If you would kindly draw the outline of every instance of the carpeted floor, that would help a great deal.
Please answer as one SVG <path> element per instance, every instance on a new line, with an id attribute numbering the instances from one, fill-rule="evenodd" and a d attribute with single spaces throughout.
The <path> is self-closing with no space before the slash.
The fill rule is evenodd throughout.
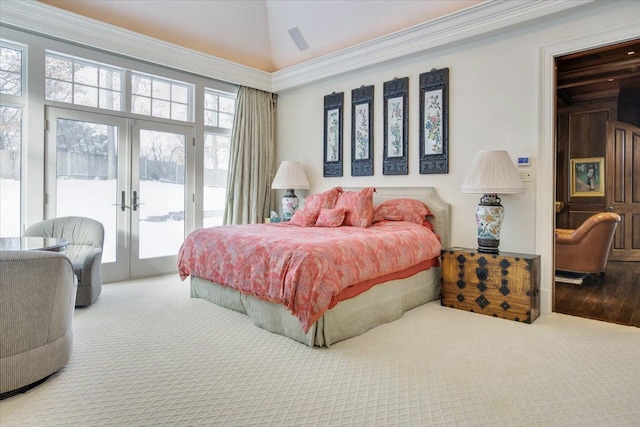
<path id="1" fill-rule="evenodd" d="M 542 316 L 532 326 L 443 307 L 436 301 L 406 313 L 403 318 L 326 349 L 314 349 L 255 327 L 246 316 L 189 297 L 189 286 L 174 276 L 105 285 L 99 301 L 91 307 L 75 310 L 75 350 L 68 365 L 36 389 L 0 402 L 0 426 L 93 426 L 296 425 L 429 426 L 433 425 L 540 426 L 638 426 L 640 415 L 640 329 L 557 314 Z"/>

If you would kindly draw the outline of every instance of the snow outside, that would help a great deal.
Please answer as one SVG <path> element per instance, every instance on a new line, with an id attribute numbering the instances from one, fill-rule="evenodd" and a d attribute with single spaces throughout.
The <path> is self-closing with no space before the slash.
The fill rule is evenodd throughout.
<path id="1" fill-rule="evenodd" d="M 140 181 L 139 197 L 140 201 L 140 259 L 176 254 L 185 238 L 184 206 L 184 186 L 180 184 L 168 183 L 156 181 Z M 115 262 L 116 234 L 116 215 L 121 211 L 115 204 L 120 202 L 116 190 L 116 180 L 57 179 L 57 216 L 86 216 L 100 221 L 105 226 L 105 237 L 103 262 Z M 20 181 L 12 179 L 0 179 L 0 217 L 2 221 L 1 230 L 15 230 L 14 235 L 19 232 L 19 211 L 15 208 L 20 199 Z M 225 188 L 204 187 L 204 228 L 221 224 L 224 205 Z"/>

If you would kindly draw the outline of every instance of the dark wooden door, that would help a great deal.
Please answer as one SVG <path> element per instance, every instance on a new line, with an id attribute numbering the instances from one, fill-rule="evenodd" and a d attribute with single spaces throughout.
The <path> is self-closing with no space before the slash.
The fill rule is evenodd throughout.
<path id="1" fill-rule="evenodd" d="M 587 159 L 595 159 L 604 158 L 606 154 L 606 141 L 607 123 L 617 116 L 615 104 L 611 100 L 597 102 L 597 103 L 567 107 L 559 111 L 557 151 L 556 200 L 562 202 L 563 208 L 559 210 L 556 219 L 556 227 L 561 228 L 576 229 L 589 217 L 605 210 L 605 197 L 599 192 L 592 194 L 581 192 L 573 195 L 571 180 L 572 161 L 583 161 Z"/>
<path id="2" fill-rule="evenodd" d="M 626 123 L 611 121 L 607 126 L 606 167 L 605 197 L 607 210 L 618 213 L 622 219 L 616 231 L 609 260 L 614 261 L 640 261 L 640 128 Z"/>

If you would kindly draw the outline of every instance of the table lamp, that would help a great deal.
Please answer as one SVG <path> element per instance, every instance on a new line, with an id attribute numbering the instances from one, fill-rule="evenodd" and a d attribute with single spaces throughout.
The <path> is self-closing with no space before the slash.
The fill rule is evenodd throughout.
<path id="1" fill-rule="evenodd" d="M 507 151 L 482 151 L 478 152 L 462 185 L 462 193 L 479 193 L 483 195 L 476 210 L 476 218 L 478 234 L 478 252 L 498 253 L 500 232 L 504 217 L 504 209 L 497 193 L 507 194 L 524 193 L 524 185 Z"/>
<path id="2" fill-rule="evenodd" d="M 286 193 L 282 198 L 282 219 L 286 221 L 290 220 L 299 205 L 299 198 L 294 194 L 294 189 L 310 189 L 309 183 L 302 167 L 298 161 L 283 161 L 280 165 L 272 184 L 271 189 L 286 189 Z"/>

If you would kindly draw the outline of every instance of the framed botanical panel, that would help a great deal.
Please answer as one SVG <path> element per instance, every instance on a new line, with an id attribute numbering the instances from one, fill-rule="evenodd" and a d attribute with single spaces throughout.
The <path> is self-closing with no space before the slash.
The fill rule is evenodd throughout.
<path id="1" fill-rule="evenodd" d="M 360 88 L 352 90 L 351 143 L 351 176 L 373 176 L 373 105 L 374 85 L 370 86 L 361 86 Z"/>
<path id="2" fill-rule="evenodd" d="M 384 101 L 383 110 L 384 120 L 383 175 L 408 175 L 408 77 L 403 78 L 396 78 L 383 84 L 383 95 Z"/>
<path id="3" fill-rule="evenodd" d="M 324 160 L 323 177 L 341 177 L 343 174 L 343 158 L 342 154 L 343 134 L 343 110 L 344 92 L 336 93 L 324 96 Z"/>
<path id="4" fill-rule="evenodd" d="M 433 174 L 448 173 L 448 82 L 449 68 L 435 69 L 420 75 L 420 133 L 419 137 L 420 151 L 420 174 Z"/>
<path id="5" fill-rule="evenodd" d="M 570 170 L 570 193 L 571 197 L 603 197 L 605 193 L 604 157 L 571 159 Z"/>

